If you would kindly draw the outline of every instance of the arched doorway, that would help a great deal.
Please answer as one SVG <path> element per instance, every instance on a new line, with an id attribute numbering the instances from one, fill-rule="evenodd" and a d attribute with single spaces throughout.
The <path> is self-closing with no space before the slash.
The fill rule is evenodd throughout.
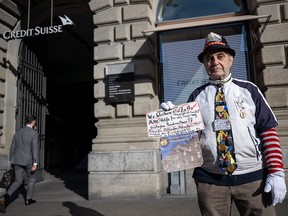
<path id="1" fill-rule="evenodd" d="M 94 105 L 93 86 L 93 51 L 92 47 L 93 35 L 92 18 L 91 14 L 84 13 L 75 15 L 76 14 L 67 15 L 75 24 L 74 29 L 69 29 L 63 34 L 55 35 L 55 37 L 50 37 L 47 42 L 48 46 L 47 55 L 47 98 L 49 115 L 47 115 L 46 154 L 46 167 L 52 169 L 56 168 L 65 169 L 75 168 L 85 157 L 91 149 L 92 140 L 96 134 L 96 129 L 94 125 L 94 118 L 93 109 Z M 76 30 L 77 26 L 81 28 Z"/>
<path id="2" fill-rule="evenodd" d="M 82 0 L 70 2 L 66 1 L 67 4 L 63 4 L 64 1 L 55 3 L 53 10 L 54 14 L 52 21 L 47 10 L 51 9 L 49 4 L 45 3 L 40 3 L 31 8 L 31 14 L 34 14 L 34 21 L 30 23 L 29 28 L 42 27 L 46 27 L 63 24 L 58 16 L 67 17 L 75 24 L 63 27 L 63 32 L 54 34 L 44 34 L 31 37 L 23 38 L 23 43 L 25 47 L 29 47 L 29 55 L 35 55 L 37 60 L 29 62 L 31 68 L 35 68 L 36 65 L 41 62 L 41 70 L 46 81 L 43 90 L 45 94 L 42 99 L 41 103 L 45 106 L 45 113 L 41 115 L 39 121 L 44 123 L 42 128 L 41 137 L 43 142 L 40 160 L 43 161 L 41 169 L 53 169 L 62 170 L 79 168 L 86 168 L 85 158 L 90 151 L 92 140 L 96 135 L 95 123 L 93 108 L 94 104 L 93 87 L 93 23 L 92 14 L 87 3 L 85 5 Z M 23 116 L 30 111 L 18 106 L 18 111 Z M 32 77 L 34 85 L 38 85 L 39 81 Z M 36 88 L 34 95 L 38 95 L 40 90 Z M 21 29 L 27 28 L 23 21 Z M 19 55 L 19 59 L 23 58 L 23 51 Z M 20 92 L 18 92 L 18 102 L 20 97 Z M 84 161 L 83 166 L 81 167 L 81 161 Z M 48 14 L 43 19 L 43 14 Z M 21 63 L 18 72 L 20 73 Z M 39 18 L 35 17 L 38 13 Z"/>

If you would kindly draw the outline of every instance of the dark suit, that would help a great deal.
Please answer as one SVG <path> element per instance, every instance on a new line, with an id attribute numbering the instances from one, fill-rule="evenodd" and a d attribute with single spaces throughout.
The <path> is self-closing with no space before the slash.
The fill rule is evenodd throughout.
<path id="1" fill-rule="evenodd" d="M 31 172 L 32 167 L 33 163 L 37 163 L 38 159 L 39 146 L 38 143 L 38 133 L 30 127 L 26 126 L 25 127 L 16 132 L 12 140 L 10 151 L 10 162 L 14 165 L 15 173 L 15 180 L 10 186 L 7 192 L 10 196 L 22 185 L 25 175 L 27 175 L 27 192 L 26 199 L 32 199 L 32 197 L 35 181 L 35 172 Z"/>

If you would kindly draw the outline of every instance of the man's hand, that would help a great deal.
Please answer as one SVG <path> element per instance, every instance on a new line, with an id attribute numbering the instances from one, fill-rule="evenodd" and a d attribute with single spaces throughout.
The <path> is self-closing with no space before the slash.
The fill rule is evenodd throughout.
<path id="1" fill-rule="evenodd" d="M 37 167 L 37 165 L 35 164 L 33 164 L 31 170 L 32 172 L 36 171 Z"/>
<path id="2" fill-rule="evenodd" d="M 170 101 L 166 101 L 168 102 L 162 102 L 161 104 L 161 108 L 165 110 L 166 111 L 167 111 L 173 108 L 174 107 L 176 106 Z"/>
<path id="3" fill-rule="evenodd" d="M 271 174 L 268 174 L 265 185 L 264 192 L 266 192 L 267 193 L 271 191 L 272 193 L 272 205 L 274 206 L 279 203 L 283 203 L 282 202 L 284 199 L 287 191 L 285 181 L 285 175 L 283 172 L 279 171 Z"/>

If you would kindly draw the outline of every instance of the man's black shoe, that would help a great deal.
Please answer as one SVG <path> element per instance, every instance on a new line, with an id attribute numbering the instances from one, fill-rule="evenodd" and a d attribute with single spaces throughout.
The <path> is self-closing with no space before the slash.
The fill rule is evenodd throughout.
<path id="1" fill-rule="evenodd" d="M 4 200 L 6 206 L 7 205 L 11 198 L 11 196 L 6 193 L 4 196 Z"/>
<path id="2" fill-rule="evenodd" d="M 5 213 L 6 211 L 5 198 L 4 197 L 6 196 L 2 196 L 0 199 L 0 211 L 1 213 Z"/>
<path id="3" fill-rule="evenodd" d="M 37 200 L 30 199 L 26 200 L 25 201 L 25 205 L 30 205 L 37 202 L 35 201 Z"/>
<path id="4" fill-rule="evenodd" d="M 5 195 L 1 197 L 0 202 L 0 211 L 1 213 L 5 213 L 6 211 L 6 207 L 11 197 L 7 194 L 5 194 Z"/>
<path id="5" fill-rule="evenodd" d="M 1 213 L 5 213 L 6 212 L 6 208 L 4 203 L 5 202 L 1 200 L 0 203 L 0 211 Z"/>
<path id="6" fill-rule="evenodd" d="M 5 213 L 6 212 L 6 208 L 4 198 L 1 198 L 0 201 L 0 211 L 1 213 Z"/>

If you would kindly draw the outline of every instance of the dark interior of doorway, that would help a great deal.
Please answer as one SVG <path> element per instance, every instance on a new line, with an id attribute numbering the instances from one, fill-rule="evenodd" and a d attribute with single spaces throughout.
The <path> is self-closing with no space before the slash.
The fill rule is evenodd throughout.
<path id="1" fill-rule="evenodd" d="M 93 116 L 93 82 L 71 83 L 56 83 L 53 81 L 48 79 L 47 86 L 48 115 L 46 117 L 46 148 L 45 153 L 46 169 L 66 170 L 75 168 L 82 169 L 87 165 L 87 155 L 91 150 L 92 140 L 95 136 L 96 129 L 94 124 L 95 120 Z"/>
<path id="2" fill-rule="evenodd" d="M 45 168 L 51 170 L 87 169 L 87 162 L 88 154 L 91 150 L 92 143 L 92 139 L 96 137 L 97 131 L 95 124 L 96 120 L 94 116 L 94 105 L 95 101 L 93 91 L 94 80 L 93 77 L 93 25 L 91 13 L 80 13 L 78 14 L 68 14 L 69 18 L 74 22 L 75 26 L 64 30 L 63 34 L 49 35 L 46 41 L 47 50 L 45 71 L 47 72 L 47 95 L 48 113 L 46 117 L 46 133 Z"/>
<path id="3" fill-rule="evenodd" d="M 47 82 L 39 82 L 39 77 L 36 72 L 34 76 L 25 77 L 28 79 L 35 79 L 33 83 L 35 93 L 27 86 L 27 91 L 32 92 L 35 98 L 39 98 L 40 107 L 45 106 L 46 113 L 37 122 L 44 122 L 44 131 L 39 132 L 44 139 L 44 152 L 41 151 L 40 155 L 44 154 L 44 168 L 51 170 L 70 170 L 75 168 L 80 169 L 87 169 L 87 158 L 88 154 L 91 150 L 92 140 L 97 134 L 97 130 L 95 126 L 96 119 L 94 117 L 94 105 L 95 101 L 93 93 L 94 80 L 93 79 L 93 56 L 89 50 L 84 52 L 75 44 L 71 44 L 68 34 L 65 34 L 54 37 L 42 37 L 25 39 L 24 42 L 31 52 L 23 54 L 32 58 L 30 62 L 23 63 L 35 69 L 34 71 L 42 70 L 38 65 L 42 65 Z M 65 45 L 60 43 L 60 38 L 69 42 Z M 75 56 L 75 53 L 80 54 L 83 59 L 76 59 L 80 56 Z M 25 106 L 21 106 L 23 112 L 25 112 Z M 58 55 L 66 51 L 66 55 Z M 32 56 L 38 56 L 33 59 Z M 42 112 L 40 109 L 36 112 Z M 37 61 L 32 60 L 37 58 Z"/>

